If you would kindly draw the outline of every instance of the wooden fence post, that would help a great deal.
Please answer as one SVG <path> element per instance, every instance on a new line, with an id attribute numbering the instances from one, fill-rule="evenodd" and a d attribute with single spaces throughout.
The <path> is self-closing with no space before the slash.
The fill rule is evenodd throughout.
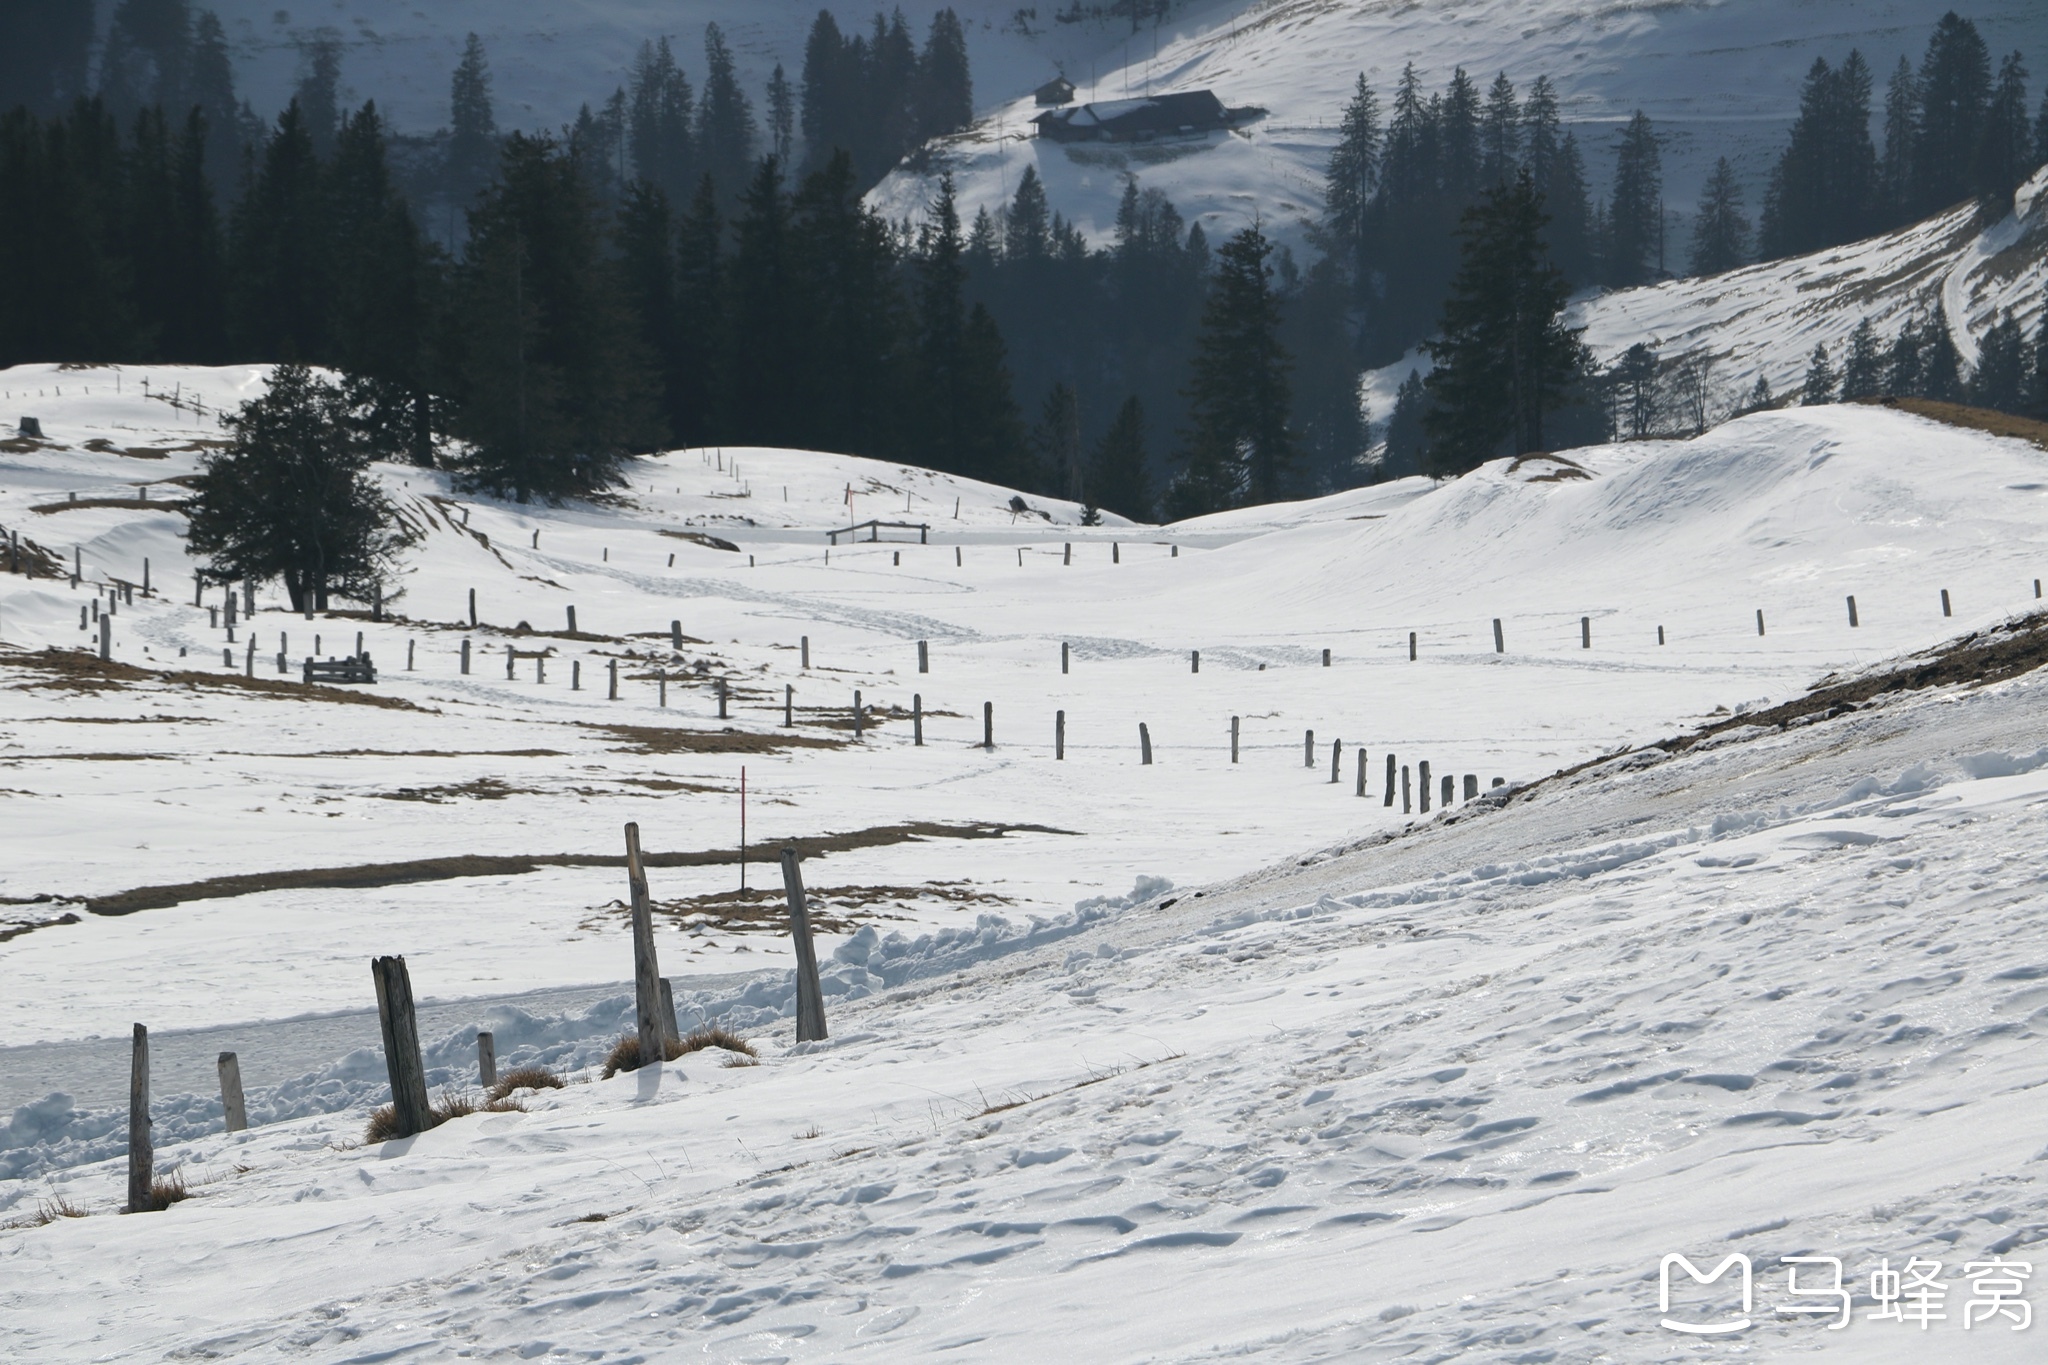
<path id="1" fill-rule="evenodd" d="M 914 747 L 922 747 L 924 742 L 921 694 L 913 694 L 913 731 Z"/>
<path id="2" fill-rule="evenodd" d="M 1409 653 L 1409 660 L 1412 662 L 1417 660 L 1417 636 L 1416 632 L 1410 632 L 1408 637 Z"/>
<path id="3" fill-rule="evenodd" d="M 984 738 L 982 747 L 987 751 L 993 751 L 993 703 L 984 701 Z"/>
<path id="4" fill-rule="evenodd" d="M 1230 733 L 1230 746 L 1231 762 L 1235 764 L 1239 762 L 1240 717 L 1233 714 L 1231 718 Z"/>
<path id="5" fill-rule="evenodd" d="M 1466 802 L 1476 799 L 1479 793 L 1477 774 L 1465 774 L 1463 780 L 1463 797 Z"/>
<path id="6" fill-rule="evenodd" d="M 962 566 L 962 552 L 961 547 L 956 546 L 956 568 Z M 957 509 L 956 511 L 956 519 L 957 517 Z"/>
<path id="7" fill-rule="evenodd" d="M 98 647 L 99 657 L 103 660 L 111 660 L 111 613 L 102 614 L 99 621 L 100 627 Z M 251 644 L 253 649 L 253 638 Z"/>
<path id="8" fill-rule="evenodd" d="M 1419 793 L 1420 813 L 1429 813 L 1431 806 L 1431 769 L 1428 761 L 1420 761 L 1417 766 L 1417 773 Z"/>
<path id="9" fill-rule="evenodd" d="M 918 673 L 923 674 L 929 673 L 928 642 L 921 639 L 918 643 Z"/>
<path id="10" fill-rule="evenodd" d="M 1945 618 L 1952 616 L 1951 604 L 1949 591 L 1945 588 L 1940 590 L 1940 596 L 1942 608 L 1942 613 Z"/>
<path id="11" fill-rule="evenodd" d="M 801 637 L 800 645 L 801 651 L 801 668 L 807 671 L 810 666 L 810 649 L 808 635 Z"/>
<path id="12" fill-rule="evenodd" d="M 1063 675 L 1070 672 L 1070 646 L 1068 642 L 1063 641 L 1061 647 L 1061 668 Z"/>
<path id="13" fill-rule="evenodd" d="M 726 678 L 720 677 L 716 681 L 718 708 L 718 719 L 728 719 L 728 684 Z"/>
<path id="14" fill-rule="evenodd" d="M 1332 747 L 1330 784 L 1337 784 L 1340 780 L 1341 744 L 1341 739 L 1332 739 Z"/>
<path id="15" fill-rule="evenodd" d="M 1120 543 L 1112 542 L 1113 559 L 1113 563 L 1120 563 Z"/>
<path id="16" fill-rule="evenodd" d="M 671 1040 L 680 1040 L 681 1034 L 679 1020 L 674 1002 L 673 988 L 669 978 L 664 976 L 659 979 L 660 997 L 663 1024 L 668 1036 Z M 741 868 L 743 874 L 745 865 L 743 844 Z"/>
<path id="17" fill-rule="evenodd" d="M 1191 673 L 1198 674 L 1199 672 L 1200 657 L 1199 650 L 1191 651 Z"/>
<path id="18" fill-rule="evenodd" d="M 407 643 L 407 671 L 415 671 L 415 658 L 416 640 L 409 639 Z"/>
<path id="19" fill-rule="evenodd" d="M 580 660 L 572 660 L 571 685 L 572 691 L 580 691 Z"/>
<path id="20" fill-rule="evenodd" d="M 1855 597 L 1851 594 L 1846 598 L 1847 604 L 1848 621 L 1851 628 L 1856 628 L 1860 625 Z"/>
<path id="21" fill-rule="evenodd" d="M 666 708 L 666 696 L 667 682 L 665 668 L 658 666 L 656 670 L 658 687 L 658 705 L 662 708 Z"/>
<path id="22" fill-rule="evenodd" d="M 1590 618 L 1586 616 L 1581 617 L 1582 649 L 1590 649 Z"/>
<path id="23" fill-rule="evenodd" d="M 853 712 L 853 732 L 856 739 L 861 738 L 863 734 L 864 718 L 864 710 L 861 691 L 856 689 L 854 693 Z"/>
<path id="24" fill-rule="evenodd" d="M 507 671 L 507 680 L 513 680 L 515 675 L 516 657 L 516 650 L 514 646 L 508 643 L 506 647 Z"/>
<path id="25" fill-rule="evenodd" d="M 150 1211 L 153 1207 L 153 1145 L 151 1136 L 149 1047 L 147 1029 L 139 1022 L 133 1026 L 128 1147 L 128 1194 L 126 1211 L 132 1213 Z"/>
<path id="26" fill-rule="evenodd" d="M 1363 799 L 1367 794 L 1367 755 L 1365 750 L 1362 746 L 1356 749 L 1356 796 Z"/>
<path id="27" fill-rule="evenodd" d="M 1304 766 L 1311 769 L 1315 766 L 1314 743 L 1314 734 L 1313 729 L 1305 730 L 1304 747 Z"/>
<path id="28" fill-rule="evenodd" d="M 1142 721 L 1139 726 L 1139 732 L 1141 751 L 1141 765 L 1149 765 L 1153 763 L 1152 748 L 1148 726 Z"/>
<path id="29" fill-rule="evenodd" d="M 1757 609 L 1756 616 L 1757 632 L 1760 637 L 1765 636 L 1765 623 L 1763 609 Z"/>
<path id="30" fill-rule="evenodd" d="M 431 1111 L 417 1035 L 416 1015 L 408 974 L 403 956 L 387 956 L 373 959 L 372 968 L 396 1124 L 395 1137 L 404 1138 L 424 1130 L 431 1124 Z"/>
<path id="31" fill-rule="evenodd" d="M 151 596 L 151 578 L 150 561 L 146 556 L 143 560 L 142 590 L 145 597 Z M 381 603 L 381 589 L 379 589 L 379 600 Z"/>
<path id="32" fill-rule="evenodd" d="M 461 643 L 460 673 L 464 675 L 469 674 L 471 669 L 471 642 L 468 638 L 464 638 Z"/>
<path id="33" fill-rule="evenodd" d="M 1441 777 L 1440 806 L 1447 811 L 1454 805 L 1455 794 L 1455 778 L 1451 775 L 1446 774 Z"/>
<path id="34" fill-rule="evenodd" d="M 785 715 L 784 724 L 786 728 L 793 727 L 793 685 L 785 684 Z"/>
<path id="35" fill-rule="evenodd" d="M 616 657 L 608 661 L 609 683 L 609 700 L 618 700 L 618 667 Z"/>
<path id="36" fill-rule="evenodd" d="M 574 605 L 566 605 L 567 634 L 573 635 L 577 633 L 576 609 Z"/>
<path id="37" fill-rule="evenodd" d="M 1396 756 L 1391 752 L 1387 755 L 1386 762 L 1385 799 L 1383 804 L 1387 808 L 1391 808 L 1395 799 L 1396 767 Z"/>
<path id="38" fill-rule="evenodd" d="M 1327 668 L 1332 666 L 1332 650 L 1325 647 L 1322 651 L 1322 666 Z"/>
<path id="39" fill-rule="evenodd" d="M 231 1051 L 218 1054 L 217 1067 L 224 1111 L 225 1131 L 231 1133 L 247 1130 L 248 1123 L 237 1054 Z"/>
<path id="40" fill-rule="evenodd" d="M 478 624 L 476 590 L 472 587 L 468 592 L 469 626 L 474 630 Z"/>
<path id="41" fill-rule="evenodd" d="M 1400 772 L 1400 780 L 1402 807 L 1402 813 L 1405 815 L 1413 813 L 1411 786 L 1411 771 L 1408 765 L 1401 765 Z"/>
<path id="42" fill-rule="evenodd" d="M 1494 641 L 1497 654 L 1504 653 L 1504 635 L 1500 618 L 1493 618 L 1492 623 Z"/>
<path id="43" fill-rule="evenodd" d="M 797 1004 L 796 1031 L 798 1042 L 825 1040 L 827 1032 L 820 982 L 797 853 L 794 848 L 786 847 L 780 853 L 793 944 L 797 958 L 796 985 Z"/>
<path id="44" fill-rule="evenodd" d="M 682 642 L 679 619 L 672 619 L 670 626 L 671 644 L 672 650 L 680 652 L 682 648 Z"/>
<path id="45" fill-rule="evenodd" d="M 480 1031 L 477 1035 L 477 1044 L 479 1083 L 481 1088 L 488 1091 L 497 1083 L 497 1069 L 495 1051 L 494 1034 L 489 1031 Z"/>
<path id="46" fill-rule="evenodd" d="M 1057 710 L 1055 724 L 1055 757 L 1056 761 L 1064 759 L 1066 716 L 1064 710 Z"/>
<path id="47" fill-rule="evenodd" d="M 642 1066 L 664 1062 L 665 1048 L 673 1022 L 664 1027 L 660 1017 L 660 977 L 651 914 L 651 903 L 641 859 L 637 822 L 625 824 L 625 835 L 635 961 L 635 993 L 637 1038 Z"/>
<path id="48" fill-rule="evenodd" d="M 1665 643 L 1665 629 L 1661 624 L 1658 628 L 1658 644 L 1662 647 Z"/>
<path id="49" fill-rule="evenodd" d="M 1072 561 L 1072 544 L 1069 542 L 1064 544 L 1063 561 L 1063 565 L 1070 566 Z"/>

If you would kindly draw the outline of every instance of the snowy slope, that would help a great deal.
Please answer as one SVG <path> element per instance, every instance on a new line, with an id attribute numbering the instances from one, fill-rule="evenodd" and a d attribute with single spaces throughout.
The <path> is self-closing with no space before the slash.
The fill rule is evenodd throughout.
<path id="1" fill-rule="evenodd" d="M 1665 1251 L 1756 1257 L 1763 1353 L 1928 1358 L 1918 1334 L 1860 1320 L 1838 1337 L 1777 1315 L 1783 1253 L 1965 1261 L 2040 1237 L 2037 979 L 2039 814 L 2048 795 L 2035 679 L 1902 698 L 1781 734 L 1737 729 L 1678 758 L 1609 764 L 1496 809 L 1462 803 L 1462 779 L 1529 781 L 2033 609 L 2048 550 L 2048 451 L 1877 408 L 1808 409 L 1742 418 L 1693 441 L 1614 446 L 1162 528 L 1076 527 L 1071 506 L 1014 514 L 1007 490 L 816 452 L 686 450 L 639 462 L 614 506 L 517 507 L 459 493 L 432 471 L 379 470 L 415 528 L 391 622 L 291 616 L 267 591 L 232 645 L 190 597 L 173 511 L 109 503 L 168 496 L 260 369 L 0 371 L 0 404 L 39 416 L 50 440 L 0 448 L 0 520 L 86 577 L 0 580 L 0 1148 L 0 1216 L 61 1194 L 95 1216 L 0 1233 L 0 1334 L 29 1358 L 697 1354 L 713 1359 L 1136 1357 L 1662 1359 L 1654 1270 Z M 586 1081 L 627 1011 L 619 824 L 640 822 L 682 1013 L 735 1025 L 761 1044 L 762 1066 L 727 1070 L 702 1056 L 376 1148 L 352 1147 L 383 1088 L 363 958 L 402 951 L 435 1022 L 424 1039 L 435 1086 L 464 1084 L 474 1028 Z M 825 922 L 833 1044 L 796 1048 L 772 866 L 734 888 L 741 764 L 756 856 L 787 838 L 862 834 L 806 863 Z M 161 1217 L 118 1218 L 122 1039 L 133 1019 L 158 1029 L 158 1149 L 200 1192 Z M 344 704 L 241 677 L 252 629 L 259 675 L 364 632 L 392 706 Z M 160 596 L 116 609 L 114 659 L 178 674 L 51 670 L 109 579 L 137 579 L 145 556 Z M 492 860 L 413 880 L 204 886 L 212 879 L 463 857 Z M 1456 820 L 1401 807 L 1387 757 L 1461 779 Z M 826 546 L 851 486 L 855 513 L 928 521 L 931 541 Z M 209 1076 L 217 1049 L 238 1050 L 258 1127 L 224 1139 Z M 2032 1341 L 1979 1328 L 1937 1344 L 2002 1361 Z M 878 713 L 857 743 L 847 721 L 855 688 Z M 578 1003 L 516 1003 L 518 992 L 574 987 Z"/>

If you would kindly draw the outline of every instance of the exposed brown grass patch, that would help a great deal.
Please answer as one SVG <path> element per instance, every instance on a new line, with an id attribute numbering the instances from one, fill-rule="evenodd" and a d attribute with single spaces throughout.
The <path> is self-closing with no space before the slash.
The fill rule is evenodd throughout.
<path id="1" fill-rule="evenodd" d="M 2048 450 L 2048 422 L 1988 409 L 1918 398 L 1883 398 L 1874 404 L 1910 413 L 1950 425 L 1998 436 L 2025 440 Z"/>
<path id="2" fill-rule="evenodd" d="M 714 731 L 676 727 L 583 723 L 585 728 L 598 731 L 610 737 L 624 752 L 638 754 L 767 754 L 793 749 L 839 747 L 836 740 L 790 733 L 759 733 L 726 729 Z"/>
<path id="3" fill-rule="evenodd" d="M 991 908 L 1015 904 L 1010 898 L 978 889 L 963 881 L 908 885 L 848 885 L 807 887 L 807 903 L 813 931 L 830 934 L 851 933 L 867 920 L 909 918 L 874 909 L 936 900 L 963 908 Z M 685 927 L 697 925 L 723 932 L 781 934 L 788 927 L 785 893 L 775 886 L 759 886 L 651 902 L 652 911 Z M 631 912 L 625 901 L 612 900 L 581 927 L 592 930 L 607 918 L 623 918 Z M 749 864 L 775 865 L 779 854 L 775 845 L 749 848 Z"/>
<path id="4" fill-rule="evenodd" d="M 439 803 L 457 799 L 500 800 L 514 794 L 519 790 L 493 777 L 482 777 L 465 783 L 423 788 L 401 788 L 391 792 L 377 793 L 378 799 Z"/>
<path id="5" fill-rule="evenodd" d="M 154 510 L 184 514 L 185 502 L 160 499 L 102 497 L 71 500 L 31 506 L 30 511 L 40 515 L 92 508 L 111 508 L 133 510 Z"/>
<path id="6" fill-rule="evenodd" d="M 438 715 L 435 711 L 390 695 L 244 675 L 240 673 L 149 669 L 115 660 L 102 660 L 93 652 L 51 646 L 35 652 L 0 653 L 0 667 L 29 675 L 31 679 L 13 684 L 20 688 L 80 692 L 108 691 L 150 682 L 210 691 L 252 693 L 279 699 L 361 705 Z"/>
<path id="7" fill-rule="evenodd" d="M 515 1100 L 495 1095 L 481 1102 L 470 1096 L 444 1091 L 439 1100 L 429 1106 L 427 1122 L 420 1131 L 427 1131 L 451 1120 L 482 1112 L 525 1112 L 524 1106 Z M 365 1142 L 372 1144 L 393 1140 L 409 1135 L 401 1133 L 395 1105 L 387 1103 L 373 1111 L 365 1132 Z"/>
<path id="8" fill-rule="evenodd" d="M 174 1171 L 166 1175 L 154 1177 L 151 1182 L 148 1201 L 141 1210 L 125 1210 L 129 1212 L 161 1211 L 192 1196 L 180 1172 Z"/>
<path id="9" fill-rule="evenodd" d="M 720 1027 L 696 1029 L 685 1037 L 667 1042 L 664 1048 L 664 1060 L 673 1061 L 695 1052 L 713 1048 L 721 1049 L 731 1054 L 725 1065 L 754 1065 L 758 1059 L 755 1049 L 744 1039 Z M 603 1080 L 620 1073 L 636 1070 L 643 1064 L 637 1034 L 626 1034 L 621 1037 L 608 1055 L 601 1074 Z"/>
<path id="10" fill-rule="evenodd" d="M 0 924 L 0 944 L 42 928 L 74 925 L 80 922 L 79 916 L 71 911 L 53 918 L 9 924 Z"/>
<path id="11" fill-rule="evenodd" d="M 65 1218 L 83 1218 L 89 1215 L 87 1210 L 72 1203 L 60 1193 L 49 1199 L 39 1201 L 33 1212 L 0 1224 L 0 1229 L 21 1229 L 41 1227 Z"/>
<path id="12" fill-rule="evenodd" d="M 735 543 L 698 531 L 663 529 L 658 532 L 664 536 L 692 542 L 711 549 L 737 553 L 739 548 Z"/>
<path id="13" fill-rule="evenodd" d="M 519 1090 L 561 1089 L 566 1084 L 560 1076 L 542 1066 L 530 1064 L 512 1068 L 500 1075 L 488 1094 L 493 1103 L 502 1103 Z"/>

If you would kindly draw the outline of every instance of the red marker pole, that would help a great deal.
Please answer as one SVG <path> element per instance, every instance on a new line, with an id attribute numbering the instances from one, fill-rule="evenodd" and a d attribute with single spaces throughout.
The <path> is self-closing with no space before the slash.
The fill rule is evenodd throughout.
<path id="1" fill-rule="evenodd" d="M 747 843 L 746 832 L 746 770 L 743 764 L 740 775 L 740 888 L 743 893 L 746 889 L 746 871 L 745 867 Z"/>

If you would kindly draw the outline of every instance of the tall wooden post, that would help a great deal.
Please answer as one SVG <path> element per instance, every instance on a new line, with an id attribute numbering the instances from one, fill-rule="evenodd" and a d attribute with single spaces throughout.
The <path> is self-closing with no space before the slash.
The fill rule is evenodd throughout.
<path id="1" fill-rule="evenodd" d="M 1661 647 L 1666 643 L 1665 638 L 1665 629 L 1661 624 L 1658 628 L 1658 643 Z"/>
<path id="2" fill-rule="evenodd" d="M 1391 808 L 1395 799 L 1396 789 L 1396 756 L 1392 753 L 1388 753 L 1386 760 L 1385 797 L 1383 805 L 1387 808 Z"/>
<path id="3" fill-rule="evenodd" d="M 126 1210 L 131 1213 L 149 1211 L 155 1207 L 152 1192 L 153 1172 L 153 1147 L 151 1135 L 149 1046 L 147 1029 L 142 1023 L 133 1025 L 128 1153 L 128 1189 Z"/>
<path id="4" fill-rule="evenodd" d="M 1070 672 L 1070 644 L 1063 641 L 1061 647 L 1061 667 L 1063 675 Z"/>
<path id="5" fill-rule="evenodd" d="M 516 648 L 509 643 L 506 647 L 507 671 L 507 680 L 513 680 L 515 676 L 516 660 Z"/>
<path id="6" fill-rule="evenodd" d="M 810 667 L 810 648 L 808 636 L 801 636 L 800 644 L 801 656 L 801 668 L 807 671 Z"/>
<path id="7" fill-rule="evenodd" d="M 461 642 L 460 661 L 460 673 L 466 675 L 470 673 L 471 659 L 471 641 L 467 637 Z"/>
<path id="8" fill-rule="evenodd" d="M 237 1054 L 231 1051 L 218 1054 L 217 1067 L 224 1111 L 225 1131 L 230 1133 L 246 1130 L 248 1123 Z"/>
<path id="9" fill-rule="evenodd" d="M 1341 739 L 1333 739 L 1331 749 L 1331 758 L 1330 783 L 1337 784 L 1340 780 L 1341 752 Z"/>
<path id="10" fill-rule="evenodd" d="M 477 1036 L 478 1070 L 480 1087 L 487 1091 L 496 1085 L 497 1079 L 494 1034 L 489 1031 L 480 1031 Z"/>
<path id="11" fill-rule="evenodd" d="M 1152 761 L 1152 749 L 1148 726 L 1142 721 L 1139 726 L 1139 732 L 1141 751 L 1141 765 L 1150 765 Z"/>
<path id="12" fill-rule="evenodd" d="M 637 1036 L 642 1065 L 658 1064 L 665 1059 L 665 1047 L 672 1024 L 664 1028 L 660 1018 L 660 978 L 651 915 L 651 904 L 641 860 L 638 823 L 630 822 L 625 825 L 625 835 L 635 959 L 635 993 Z"/>
<path id="13" fill-rule="evenodd" d="M 99 657 L 103 660 L 111 660 L 111 613 L 101 615 L 99 622 L 100 627 L 98 647 Z"/>
<path id="14" fill-rule="evenodd" d="M 824 1040 L 827 1034 L 821 988 L 797 853 L 794 848 L 785 847 L 780 854 L 793 944 L 797 960 L 796 979 L 797 1010 L 796 1033 L 798 1042 Z"/>
<path id="15" fill-rule="evenodd" d="M 577 626 L 576 609 L 574 605 L 566 605 L 567 633 L 574 636 L 577 632 Z"/>
<path id="16" fill-rule="evenodd" d="M 993 751 L 993 702 L 984 702 L 984 738 L 982 747 L 987 751 Z"/>
<path id="17" fill-rule="evenodd" d="M 1757 632 L 1760 637 L 1765 636 L 1765 623 L 1763 609 L 1757 609 L 1756 616 Z"/>
<path id="18" fill-rule="evenodd" d="M 1504 653 L 1504 635 L 1500 618 L 1493 618 L 1492 625 L 1496 653 Z"/>
<path id="19" fill-rule="evenodd" d="M 786 728 L 793 727 L 793 685 L 785 684 L 785 715 L 784 724 Z"/>
<path id="20" fill-rule="evenodd" d="M 680 652 L 682 648 L 682 642 L 679 619 L 671 619 L 670 628 L 672 650 Z"/>
<path id="21" fill-rule="evenodd" d="M 923 747 L 923 733 L 921 694 L 913 694 L 913 738 L 915 747 Z"/>
<path id="22" fill-rule="evenodd" d="M 1325 647 L 1322 651 L 1322 666 L 1327 668 L 1332 666 L 1332 650 Z"/>
<path id="23" fill-rule="evenodd" d="M 1359 747 L 1356 751 L 1355 765 L 1356 769 L 1356 796 L 1363 799 L 1367 794 L 1367 755 L 1364 747 Z"/>
<path id="24" fill-rule="evenodd" d="M 1582 649 L 1590 649 L 1590 618 L 1586 616 L 1581 617 Z"/>
<path id="25" fill-rule="evenodd" d="M 1064 710 L 1057 710 L 1055 724 L 1055 757 L 1056 761 L 1064 759 L 1066 718 Z"/>
<path id="26" fill-rule="evenodd" d="M 609 689 L 608 700 L 618 700 L 618 662 L 615 658 L 608 661 L 609 683 Z"/>
<path id="27" fill-rule="evenodd" d="M 1413 813 L 1411 785 L 1411 771 L 1408 765 L 1402 765 L 1400 769 L 1400 780 L 1402 807 L 1402 813 L 1405 815 Z"/>
<path id="28" fill-rule="evenodd" d="M 921 639 L 918 643 L 918 673 L 923 674 L 929 673 L 928 642 Z"/>
<path id="29" fill-rule="evenodd" d="M 1310 768 L 1315 767 L 1314 744 L 1314 733 L 1311 729 L 1305 731 L 1304 746 L 1304 766 Z"/>
<path id="30" fill-rule="evenodd" d="M 1072 561 L 1072 544 L 1069 542 L 1064 544 L 1063 559 L 1063 564 L 1070 566 Z"/>
<path id="31" fill-rule="evenodd" d="M 1191 673 L 1199 674 L 1200 657 L 1199 650 L 1193 650 L 1191 653 Z"/>
<path id="32" fill-rule="evenodd" d="M 1230 753 L 1231 761 L 1234 765 L 1239 762 L 1239 749 L 1241 717 L 1234 715 L 1231 717 L 1230 732 Z"/>
<path id="33" fill-rule="evenodd" d="M 1431 769 L 1428 761 L 1421 761 L 1417 766 L 1420 809 L 1420 813 L 1429 813 L 1431 806 Z"/>
<path id="34" fill-rule="evenodd" d="M 728 719 L 728 683 L 725 678 L 721 677 L 716 680 L 716 685 L 719 719 Z"/>
<path id="35" fill-rule="evenodd" d="M 1410 632 L 1408 641 L 1409 649 L 1409 660 L 1412 662 L 1417 660 L 1417 634 L 1414 632 Z"/>
<path id="36" fill-rule="evenodd" d="M 674 1002 L 673 988 L 669 978 L 663 976 L 659 981 L 662 1017 L 670 1038 L 679 1040 L 681 1036 L 679 1020 Z M 744 857 L 741 865 L 744 882 Z"/>
<path id="37" fill-rule="evenodd" d="M 1951 604 L 1949 591 L 1945 588 L 1940 590 L 1940 595 L 1942 610 L 1942 615 L 1946 618 L 1952 616 Z"/>
<path id="38" fill-rule="evenodd" d="M 403 1138 L 424 1130 L 431 1125 L 431 1111 L 418 1040 L 415 1009 L 407 968 L 402 955 L 373 958 L 372 968 L 378 1003 L 380 1022 L 396 1121 L 396 1137 Z"/>
<path id="39" fill-rule="evenodd" d="M 1113 556 L 1112 554 L 1113 563 L 1120 563 L 1120 543 L 1113 542 L 1112 546 Z"/>
<path id="40" fill-rule="evenodd" d="M 468 592 L 469 625 L 473 629 L 477 628 L 478 620 L 476 590 L 472 587 Z"/>
<path id="41" fill-rule="evenodd" d="M 863 734 L 864 720 L 864 709 L 861 690 L 856 689 L 854 694 L 853 711 L 853 732 L 856 739 L 861 738 Z"/>
<path id="42" fill-rule="evenodd" d="M 1847 603 L 1848 621 L 1851 628 L 1857 628 L 1859 624 L 1856 602 L 1854 595 L 1850 595 L 1846 598 Z"/>
<path id="43" fill-rule="evenodd" d="M 415 671 L 415 660 L 416 640 L 409 639 L 407 643 L 407 671 Z"/>

